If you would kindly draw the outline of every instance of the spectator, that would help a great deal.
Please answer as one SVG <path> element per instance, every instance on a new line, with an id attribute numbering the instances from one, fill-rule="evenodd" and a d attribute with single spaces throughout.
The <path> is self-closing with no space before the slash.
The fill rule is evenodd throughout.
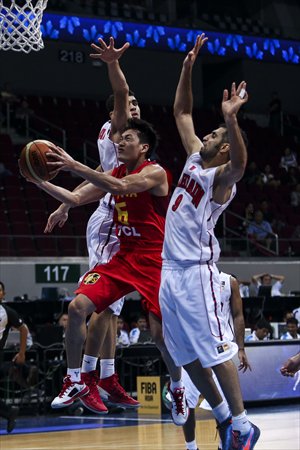
<path id="1" fill-rule="evenodd" d="M 280 180 L 276 180 L 271 168 L 270 164 L 266 164 L 264 168 L 263 172 L 261 172 L 259 177 L 257 181 L 257 185 L 261 186 L 259 187 L 268 186 L 272 186 L 276 188 L 281 184 Z"/>
<path id="2" fill-rule="evenodd" d="M 297 333 L 298 329 L 298 320 L 294 317 L 287 319 L 286 323 L 287 325 L 287 331 L 279 338 L 282 340 L 300 339 L 300 334 Z"/>
<path id="3" fill-rule="evenodd" d="M 272 328 L 270 324 L 266 319 L 262 318 L 256 323 L 255 328 L 252 333 L 252 334 L 248 336 L 245 340 L 245 342 L 265 341 L 269 339 L 269 336 L 272 331 Z"/>
<path id="4" fill-rule="evenodd" d="M 239 289 L 240 295 L 242 298 L 248 297 L 250 296 L 249 287 L 251 283 L 249 282 L 251 281 L 241 280 L 237 279 L 239 285 Z"/>
<path id="5" fill-rule="evenodd" d="M 117 341 L 117 345 L 127 346 L 130 345 L 129 337 L 127 332 L 128 331 L 124 330 L 124 320 L 122 316 L 119 316 L 117 320 L 117 338 L 116 336 Z"/>
<path id="6" fill-rule="evenodd" d="M 266 273 L 262 273 L 262 274 L 253 275 L 252 280 L 252 281 L 255 286 L 257 290 L 256 294 L 258 295 L 260 286 L 261 287 L 270 286 L 271 288 L 271 296 L 282 296 L 281 290 L 285 277 L 282 275 L 275 275 Z M 276 281 L 273 285 L 272 281 L 274 280 Z"/>
<path id="7" fill-rule="evenodd" d="M 26 342 L 28 333 L 28 329 L 16 312 L 16 311 L 10 308 L 2 303 L 5 297 L 5 285 L 0 281 L 0 367 L 2 362 L 3 349 L 5 345 L 10 328 L 13 326 L 20 332 L 20 348 L 17 354 L 13 357 L 12 361 L 16 364 L 23 365 L 25 362 Z M 11 432 L 15 426 L 15 422 L 18 412 L 18 408 L 10 405 L 6 405 L 4 401 L 0 400 L 0 416 L 7 419 L 7 432 Z"/>
<path id="8" fill-rule="evenodd" d="M 132 329 L 130 332 L 129 336 L 130 344 L 136 344 L 137 342 L 141 342 L 141 336 L 145 335 L 145 331 L 146 332 L 150 331 L 148 329 L 147 321 L 145 316 L 142 315 L 138 317 L 137 323 L 137 327 Z"/>
<path id="9" fill-rule="evenodd" d="M 295 207 L 295 208 L 300 206 L 300 183 L 298 183 L 294 188 L 294 189 L 291 193 L 291 206 Z"/>
<path id="10" fill-rule="evenodd" d="M 287 171 L 291 167 L 298 167 L 296 155 L 294 152 L 293 153 L 289 147 L 286 147 L 284 150 L 283 155 L 281 158 L 279 166 Z"/>
<path id="11" fill-rule="evenodd" d="M 271 225 L 268 221 L 264 220 L 262 210 L 256 210 L 254 216 L 254 220 L 249 225 L 247 229 L 247 233 L 249 236 L 268 248 L 270 248 L 272 239 L 271 233 L 273 233 Z"/>
<path id="12" fill-rule="evenodd" d="M 260 176 L 260 172 L 255 162 L 253 160 L 247 167 L 243 179 L 244 183 L 249 185 L 256 184 Z"/>

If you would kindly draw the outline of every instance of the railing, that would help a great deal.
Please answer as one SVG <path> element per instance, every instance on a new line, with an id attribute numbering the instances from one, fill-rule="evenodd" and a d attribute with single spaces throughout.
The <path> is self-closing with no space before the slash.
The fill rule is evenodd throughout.
<path id="1" fill-rule="evenodd" d="M 38 116 L 34 115 L 26 115 L 25 121 L 26 127 L 26 139 L 33 135 L 39 138 L 43 138 L 51 141 L 52 140 L 57 144 L 61 145 L 65 150 L 67 146 L 67 141 L 66 130 Z"/>
<path id="2" fill-rule="evenodd" d="M 227 249 L 228 245 L 228 232 L 231 235 L 229 240 L 233 241 L 232 235 L 237 239 L 235 240 L 245 241 L 246 245 L 247 255 L 251 254 L 250 248 L 255 246 L 258 251 L 266 256 L 279 256 L 279 241 L 277 233 L 270 232 L 268 233 L 273 240 L 275 249 L 273 249 L 247 236 L 243 236 L 239 230 L 234 229 L 227 226 L 227 216 L 233 217 L 239 221 L 240 221 L 240 228 L 245 230 L 245 225 L 249 225 L 251 223 L 248 219 L 229 210 L 226 210 L 223 214 L 223 244 Z M 263 227 L 255 225 L 260 229 L 265 231 Z"/>
<path id="3" fill-rule="evenodd" d="M 84 164 L 89 166 L 96 167 L 99 165 L 99 161 L 96 160 L 88 156 L 90 149 L 93 153 L 96 149 L 98 152 L 98 148 L 95 142 L 89 141 L 87 140 L 83 142 L 83 162 Z"/>

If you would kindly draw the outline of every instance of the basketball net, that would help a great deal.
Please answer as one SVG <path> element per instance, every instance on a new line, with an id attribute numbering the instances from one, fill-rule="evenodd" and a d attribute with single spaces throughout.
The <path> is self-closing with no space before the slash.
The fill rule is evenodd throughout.
<path id="1" fill-rule="evenodd" d="M 4 0 L 0 0 L 0 50 L 10 50 L 28 53 L 32 50 L 37 51 L 44 48 L 41 29 L 41 25 L 43 13 L 47 5 L 47 0 L 26 0 L 20 1 L 14 0 L 8 1 Z"/>

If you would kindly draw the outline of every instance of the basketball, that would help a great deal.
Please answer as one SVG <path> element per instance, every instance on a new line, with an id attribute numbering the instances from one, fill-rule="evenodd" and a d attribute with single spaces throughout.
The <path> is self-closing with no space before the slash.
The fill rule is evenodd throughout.
<path id="1" fill-rule="evenodd" d="M 45 140 L 36 140 L 28 143 L 22 150 L 20 155 L 19 164 L 20 170 L 23 176 L 28 179 L 32 181 L 37 182 L 48 181 L 56 176 L 50 173 L 52 169 L 47 166 L 47 162 L 50 160 L 46 153 L 52 152 L 52 148 L 56 146 L 49 141 Z"/>

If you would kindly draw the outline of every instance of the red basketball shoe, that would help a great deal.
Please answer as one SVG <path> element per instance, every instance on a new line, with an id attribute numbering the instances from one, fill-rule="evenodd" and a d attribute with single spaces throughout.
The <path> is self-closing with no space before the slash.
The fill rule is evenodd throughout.
<path id="1" fill-rule="evenodd" d="M 105 401 L 110 405 L 119 406 L 129 408 L 136 408 L 140 406 L 140 403 L 128 395 L 124 388 L 119 384 L 118 379 L 118 374 L 113 374 L 112 376 L 99 380 L 98 384 L 98 388 L 101 398 Z"/>
<path id="2" fill-rule="evenodd" d="M 81 374 L 82 380 L 89 388 L 89 393 L 83 397 L 80 398 L 81 403 L 88 409 L 93 412 L 99 414 L 107 414 L 108 410 L 104 404 L 100 396 L 98 391 L 97 384 L 99 382 L 99 378 L 96 370 L 90 372 Z"/>

